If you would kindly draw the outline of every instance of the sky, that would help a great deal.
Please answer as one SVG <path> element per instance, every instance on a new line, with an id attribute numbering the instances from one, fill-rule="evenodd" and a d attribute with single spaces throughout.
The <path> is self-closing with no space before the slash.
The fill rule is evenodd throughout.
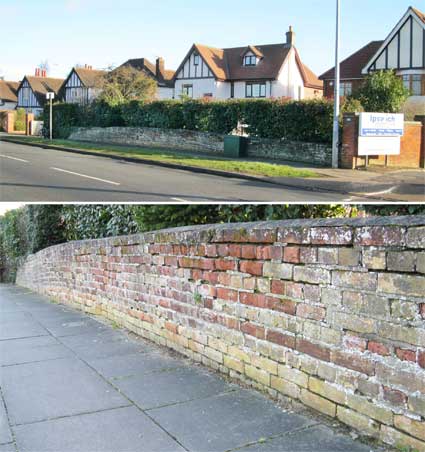
<path id="1" fill-rule="evenodd" d="M 284 42 L 289 25 L 293 26 L 296 33 L 296 45 L 305 64 L 309 66 L 319 75 L 334 65 L 335 11 L 336 0 L 214 0 L 27 0 L 0 0 L 0 12 L 2 36 L 0 51 L 0 74 L 9 80 L 20 80 L 26 74 L 32 75 L 39 64 L 47 60 L 50 68 L 50 76 L 65 77 L 75 64 L 88 64 L 100 69 L 121 64 L 130 58 L 145 57 L 153 61 L 158 55 L 165 58 L 167 68 L 176 70 L 194 42 L 220 47 L 268 44 Z M 425 11 L 425 0 L 342 0 L 342 56 L 346 57 L 372 40 L 384 39 L 400 19 L 410 5 Z"/>

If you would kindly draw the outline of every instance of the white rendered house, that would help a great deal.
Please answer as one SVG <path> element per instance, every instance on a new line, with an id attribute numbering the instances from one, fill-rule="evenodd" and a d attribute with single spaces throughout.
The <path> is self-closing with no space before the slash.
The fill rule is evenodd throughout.
<path id="1" fill-rule="evenodd" d="M 297 100 L 322 97 L 323 91 L 323 84 L 311 70 L 303 63 L 295 46 L 295 34 L 291 27 L 287 34 L 287 41 L 283 44 L 262 45 L 223 49 L 214 48 L 198 44 L 194 44 L 176 72 L 174 78 L 174 97 L 178 98 L 183 95 L 196 99 L 203 98 L 225 99 L 264 98 L 289 98 Z"/>

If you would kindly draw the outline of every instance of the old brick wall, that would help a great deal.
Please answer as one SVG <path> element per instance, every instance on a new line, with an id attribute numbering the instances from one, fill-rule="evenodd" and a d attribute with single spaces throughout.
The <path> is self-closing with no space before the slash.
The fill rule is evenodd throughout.
<path id="1" fill-rule="evenodd" d="M 29 257 L 19 270 L 16 284 L 32 289 L 53 299 L 111 319 L 146 338 L 174 349 L 204 364 L 270 393 L 273 397 L 289 397 L 387 443 L 407 445 L 425 452 L 425 216 L 370 219 L 306 220 L 193 227 L 115 238 L 70 243 L 49 248 Z"/>
<path id="2" fill-rule="evenodd" d="M 186 130 L 120 127 L 112 127 L 110 128 L 77 128 L 71 134 L 69 139 L 73 140 L 136 146 L 142 146 L 209 153 L 220 155 L 224 154 L 224 135 Z M 296 142 L 284 140 L 253 138 L 248 147 L 248 153 L 249 157 L 277 160 L 283 160 L 296 161 L 326 166 L 331 164 L 331 157 L 332 151 L 330 146 L 325 144 Z"/>
<path id="3" fill-rule="evenodd" d="M 388 156 L 388 166 L 410 168 L 424 168 L 424 146 L 425 126 L 420 122 L 405 122 L 405 133 L 401 140 L 401 150 L 400 155 L 392 156 Z M 358 116 L 351 114 L 345 114 L 343 122 L 342 149 L 340 159 L 342 168 L 346 168 L 351 169 L 356 167 L 365 165 L 365 157 L 358 157 L 358 142 L 359 120 Z M 369 159 L 369 165 L 385 165 L 385 156 L 371 156 Z"/>

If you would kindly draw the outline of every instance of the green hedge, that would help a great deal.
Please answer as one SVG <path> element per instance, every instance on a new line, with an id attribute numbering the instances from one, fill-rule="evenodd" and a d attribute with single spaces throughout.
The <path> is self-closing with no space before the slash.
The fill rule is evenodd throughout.
<path id="1" fill-rule="evenodd" d="M 53 133 L 55 138 L 68 138 L 72 127 L 109 127 L 113 126 L 146 127 L 169 129 L 182 129 L 224 134 L 230 133 L 237 125 L 239 121 L 248 125 L 248 134 L 257 137 L 324 143 L 331 143 L 333 107 L 331 102 L 324 100 L 288 101 L 266 99 L 266 100 L 195 101 L 179 101 L 173 100 L 157 101 L 146 103 L 134 101 L 113 107 L 103 102 L 94 102 L 88 106 L 82 107 L 72 104 L 54 104 L 54 128 Z M 48 131 L 49 115 L 47 107 L 44 112 L 44 120 Z"/>

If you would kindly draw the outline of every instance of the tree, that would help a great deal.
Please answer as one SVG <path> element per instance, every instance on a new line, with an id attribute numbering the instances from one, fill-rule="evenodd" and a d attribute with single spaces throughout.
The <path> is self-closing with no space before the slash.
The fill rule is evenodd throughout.
<path id="1" fill-rule="evenodd" d="M 360 101 L 365 110 L 369 112 L 374 112 L 395 113 L 400 112 L 402 106 L 410 95 L 409 90 L 405 89 L 402 79 L 396 75 L 394 71 L 379 71 L 367 76 L 364 83 L 351 97 Z"/>
<path id="2" fill-rule="evenodd" d="M 121 104 L 133 100 L 144 101 L 153 100 L 156 96 L 157 88 L 157 84 L 155 80 L 144 73 L 143 72 L 129 66 L 124 66 L 109 72 L 100 83 L 102 91 L 99 99 L 112 106 Z"/>

